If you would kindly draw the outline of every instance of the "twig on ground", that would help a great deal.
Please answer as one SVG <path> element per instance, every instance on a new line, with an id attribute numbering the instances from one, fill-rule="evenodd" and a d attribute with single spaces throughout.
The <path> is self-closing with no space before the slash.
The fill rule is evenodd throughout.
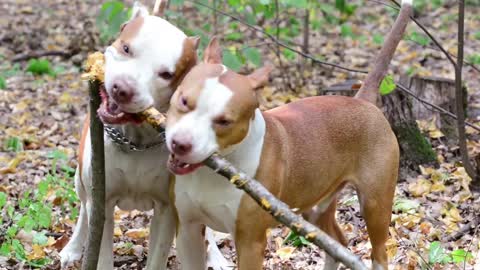
<path id="1" fill-rule="evenodd" d="M 101 99 L 99 93 L 100 84 L 99 80 L 89 81 L 90 99 L 90 132 L 92 148 L 92 156 L 91 160 L 92 164 L 92 208 L 88 218 L 89 226 L 89 231 L 86 249 L 83 259 L 82 266 L 82 270 L 93 270 L 97 269 L 97 266 L 104 226 L 105 218 L 105 174 L 104 141 L 104 135 L 103 124 L 98 117 L 96 112 L 100 105 Z"/>
<path id="2" fill-rule="evenodd" d="M 216 153 L 203 162 L 204 164 L 219 174 L 225 177 L 238 188 L 243 190 L 259 204 L 264 210 L 268 212 L 278 221 L 291 229 L 298 234 L 303 236 L 307 239 L 326 251 L 330 255 L 351 269 L 367 269 L 360 259 L 355 256 L 346 248 L 319 229 L 305 220 L 301 216 L 294 213 L 287 205 L 276 198 L 259 182 L 238 170 L 228 161 Z M 165 117 L 154 108 L 151 108 L 139 114 L 158 131 L 163 133 L 165 126 Z"/>
<path id="3" fill-rule="evenodd" d="M 42 51 L 38 52 L 30 52 L 25 54 L 21 54 L 16 56 L 12 58 L 11 62 L 17 62 L 29 60 L 33 58 L 38 58 L 48 56 L 61 56 L 65 58 L 71 57 L 73 54 L 72 52 L 58 51 Z"/>
<path id="4" fill-rule="evenodd" d="M 475 217 L 475 218 L 468 223 L 464 225 L 461 229 L 454 234 L 447 237 L 444 241 L 447 242 L 451 242 L 459 240 L 462 237 L 467 233 L 472 230 L 477 229 L 480 224 L 480 217 L 478 216 Z"/>

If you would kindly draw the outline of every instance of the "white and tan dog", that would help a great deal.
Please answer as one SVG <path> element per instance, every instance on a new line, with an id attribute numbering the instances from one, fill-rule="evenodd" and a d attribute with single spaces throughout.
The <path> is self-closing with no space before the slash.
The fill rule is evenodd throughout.
<path id="1" fill-rule="evenodd" d="M 154 15 L 149 15 L 147 8 L 137 3 L 134 5 L 131 19 L 124 24 L 116 41 L 106 49 L 105 88 L 102 92 L 102 104 L 97 113 L 110 130 L 105 137 L 106 205 L 106 218 L 98 265 L 98 269 L 104 270 L 113 269 L 113 234 L 114 224 L 113 215 L 115 205 L 125 210 L 146 210 L 155 209 L 150 228 L 149 255 L 147 262 L 147 269 L 166 269 L 167 257 L 175 234 L 176 216 L 169 194 L 171 176 L 166 167 L 168 152 L 161 135 L 147 124 L 142 124 L 135 114 L 153 106 L 160 111 L 166 112 L 172 94 L 183 77 L 197 62 L 196 51 L 199 39 L 195 37 L 188 37 L 180 30 L 158 16 L 162 11 L 165 2 L 157 1 Z M 75 177 L 76 191 L 81 201 L 79 218 L 70 241 L 60 253 L 62 268 L 81 258 L 86 241 L 88 229 L 88 217 L 91 207 L 91 145 L 88 120 L 83 128 L 79 151 L 79 163 Z M 216 269 L 228 264 L 212 240 L 209 256 L 213 261 L 211 266 Z"/>
<path id="2" fill-rule="evenodd" d="M 262 113 L 259 109 L 255 91 L 267 81 L 270 68 L 264 67 L 247 76 L 239 75 L 223 66 L 221 60 L 221 50 L 216 39 L 212 40 L 205 52 L 204 62 L 193 68 L 186 76 L 173 96 L 168 114 L 166 135 L 168 147 L 172 153 L 169 160 L 169 169 L 177 175 L 175 188 L 176 204 L 180 222 L 177 243 L 177 253 L 184 270 L 201 269 L 205 266 L 202 228 L 205 224 L 213 229 L 230 233 L 234 236 L 240 270 L 262 270 L 267 228 L 277 225 L 275 220 L 249 197 L 209 169 L 202 166 L 202 162 L 217 150 L 241 170 L 259 181 L 278 198 L 300 212 L 305 213 L 317 205 L 321 214 L 313 221 L 335 239 L 346 245 L 346 240 L 335 219 L 337 193 L 347 184 L 353 185 L 356 189 L 372 245 L 371 257 L 373 269 L 387 269 L 388 261 L 385 244 L 388 238 L 392 204 L 399 166 L 399 150 L 396 138 L 382 112 L 373 104 L 378 92 L 378 87 L 388 68 L 389 63 L 408 22 L 412 9 L 410 0 L 404 1 L 400 14 L 389 36 L 386 40 L 376 64 L 356 98 L 332 96 L 306 98 Z M 325 269 L 336 269 L 339 264 L 327 255 Z"/>

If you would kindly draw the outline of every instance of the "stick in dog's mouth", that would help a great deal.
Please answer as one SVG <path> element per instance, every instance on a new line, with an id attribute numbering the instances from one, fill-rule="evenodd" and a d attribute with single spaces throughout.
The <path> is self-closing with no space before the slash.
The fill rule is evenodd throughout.
<path id="1" fill-rule="evenodd" d="M 167 166 L 169 170 L 173 173 L 177 175 L 184 175 L 189 174 L 193 172 L 200 167 L 203 166 L 203 162 L 199 163 L 193 164 L 186 163 L 178 159 L 175 155 L 175 154 L 171 153 L 168 160 Z"/>
<path id="2" fill-rule="evenodd" d="M 98 115 L 102 121 L 107 124 L 117 124 L 134 123 L 138 124 L 142 122 L 142 118 L 138 115 L 133 113 L 129 113 L 122 111 L 118 105 L 114 101 L 110 99 L 106 91 L 104 86 L 102 85 L 100 89 L 100 93 L 102 100 L 102 102 L 97 112 Z"/>

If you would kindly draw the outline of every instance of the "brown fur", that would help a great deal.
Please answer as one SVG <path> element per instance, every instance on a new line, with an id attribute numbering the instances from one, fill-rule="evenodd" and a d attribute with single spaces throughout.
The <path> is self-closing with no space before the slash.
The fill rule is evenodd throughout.
<path id="1" fill-rule="evenodd" d="M 81 134 L 80 142 L 78 148 L 78 164 L 79 168 L 83 168 L 82 166 L 83 162 L 84 149 L 85 145 L 86 137 L 88 133 L 90 125 L 90 114 L 88 113 L 84 121 L 82 129 Z M 79 171 L 79 175 L 81 179 L 82 173 L 82 169 L 80 169 Z"/>
<path id="2" fill-rule="evenodd" d="M 372 258 L 387 269 L 387 261 L 385 245 L 388 235 L 392 201 L 397 177 L 399 153 L 397 141 L 388 123 L 381 112 L 370 103 L 346 97 L 315 97 L 301 100 L 264 113 L 267 129 L 264 140 L 261 162 L 255 178 L 278 198 L 293 208 L 299 208 L 301 212 L 307 211 L 322 200 L 331 198 L 347 181 L 356 187 L 365 215 L 372 244 Z M 239 253 L 239 269 L 261 269 L 264 248 L 266 241 L 265 230 L 277 223 L 247 195 L 242 200 L 237 219 L 236 239 L 246 243 L 256 242 L 256 245 L 236 245 Z M 342 243 L 346 242 L 334 218 L 336 201 L 334 199 L 317 224 L 333 237 Z"/>
<path id="3" fill-rule="evenodd" d="M 127 55 L 129 55 L 124 52 L 123 46 L 125 45 L 129 46 L 132 40 L 136 37 L 140 30 L 144 22 L 144 18 L 142 16 L 138 16 L 133 19 L 125 24 L 122 28 L 121 32 L 119 36 L 114 42 L 112 45 L 118 52 Z"/>
<path id="4" fill-rule="evenodd" d="M 196 50 L 198 46 L 199 41 L 199 37 L 189 37 L 184 40 L 182 55 L 178 61 L 175 68 L 175 72 L 170 84 L 171 89 L 176 89 L 187 73 L 191 69 L 196 65 L 197 61 L 197 57 Z"/>

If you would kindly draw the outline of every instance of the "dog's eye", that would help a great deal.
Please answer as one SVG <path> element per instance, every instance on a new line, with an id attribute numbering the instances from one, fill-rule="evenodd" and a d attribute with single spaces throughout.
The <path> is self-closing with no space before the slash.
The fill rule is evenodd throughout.
<path id="1" fill-rule="evenodd" d="M 191 109 L 188 106 L 188 101 L 186 97 L 185 96 L 181 96 L 179 102 L 179 106 L 181 111 L 183 112 L 187 112 Z"/>
<path id="2" fill-rule="evenodd" d="M 170 72 L 166 71 L 161 71 L 163 72 L 159 72 L 158 75 L 160 77 L 165 80 L 169 80 L 173 78 L 174 75 Z"/>
<path id="3" fill-rule="evenodd" d="M 123 50 L 126 54 L 130 54 L 130 49 L 128 45 L 123 45 Z"/>
<path id="4" fill-rule="evenodd" d="M 228 127 L 232 122 L 233 121 L 229 120 L 222 116 L 222 117 L 217 118 L 214 120 L 214 124 L 221 127 Z"/>

